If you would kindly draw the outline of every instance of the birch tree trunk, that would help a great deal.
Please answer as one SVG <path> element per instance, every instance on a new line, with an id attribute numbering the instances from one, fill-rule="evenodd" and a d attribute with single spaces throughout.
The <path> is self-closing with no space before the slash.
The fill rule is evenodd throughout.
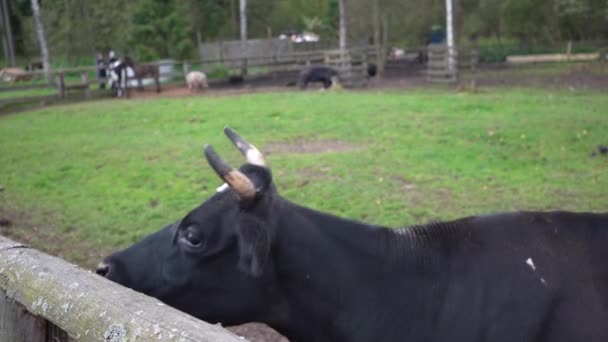
<path id="1" fill-rule="evenodd" d="M 455 50 L 454 46 L 453 25 L 453 15 L 452 0 L 446 0 L 446 24 L 447 38 L 448 60 L 448 68 L 450 73 L 454 73 L 455 63 Z"/>
<path id="2" fill-rule="evenodd" d="M 39 42 L 44 71 L 47 82 L 52 83 L 51 75 L 50 62 L 50 57 L 46 40 L 42 21 L 40 13 L 40 8 L 38 0 L 31 0 L 31 4 L 34 18 L 35 22 L 36 30 Z"/>
<path id="3" fill-rule="evenodd" d="M 5 26 L 5 31 L 7 54 L 7 59 L 11 66 L 15 67 L 15 55 L 13 39 L 11 24 L 10 19 L 9 8 L 6 0 L 2 0 L 2 4 L 3 22 Z"/>
<path id="4" fill-rule="evenodd" d="M 9 50 L 7 37 L 4 20 L 4 16 L 2 14 L 4 10 L 3 9 L 1 14 L 0 12 L 0 32 L 2 36 L 2 44 L 4 55 L 5 60 L 8 61 L 10 60 L 10 54 Z"/>
<path id="5" fill-rule="evenodd" d="M 345 50 L 347 45 L 346 36 L 347 32 L 346 21 L 346 15 L 345 0 L 339 0 L 339 46 L 340 50 L 344 51 Z"/>
<path id="6" fill-rule="evenodd" d="M 241 76 L 247 76 L 247 53 L 248 55 L 247 46 L 247 0 L 240 0 L 240 27 L 241 49 L 241 53 L 243 58 L 241 68 Z"/>

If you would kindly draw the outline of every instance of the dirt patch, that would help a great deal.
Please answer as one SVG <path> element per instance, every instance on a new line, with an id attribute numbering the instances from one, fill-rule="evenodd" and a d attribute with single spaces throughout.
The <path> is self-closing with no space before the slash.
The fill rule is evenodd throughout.
<path id="1" fill-rule="evenodd" d="M 505 63 L 489 63 L 480 65 L 473 74 L 467 67 L 460 70 L 462 82 L 469 83 L 471 78 L 475 78 L 477 86 L 535 87 L 555 89 L 586 90 L 599 90 L 608 89 L 608 80 L 606 67 L 599 68 L 595 63 L 576 63 L 567 68 L 551 70 L 553 64 L 549 63 L 527 66 L 512 65 Z M 167 97 L 192 97 L 201 96 L 210 97 L 233 96 L 256 93 L 301 91 L 297 88 L 285 86 L 288 82 L 297 79 L 297 73 L 278 75 L 260 75 L 247 78 L 243 84 L 231 84 L 225 81 L 219 80 L 211 84 L 209 89 L 198 93 L 191 94 L 185 84 L 164 84 L 162 93 L 156 93 L 154 89 L 149 87 L 142 91 L 135 90 L 131 92 L 132 98 Z M 427 70 L 425 65 L 420 63 L 388 63 L 382 77 L 373 77 L 368 79 L 367 87 L 355 91 L 368 91 L 421 88 L 432 86 L 427 80 Z M 307 91 L 317 91 L 315 88 Z"/>
<path id="2" fill-rule="evenodd" d="M 322 166 L 318 168 L 313 168 L 309 167 L 297 170 L 296 173 L 298 175 L 297 180 L 292 186 L 298 187 L 302 187 L 306 186 L 310 183 L 319 180 L 328 180 L 339 181 L 341 177 L 334 175 L 330 174 L 331 168 L 332 167 Z M 279 171 L 278 176 L 281 177 L 285 174 Z"/>
<path id="3" fill-rule="evenodd" d="M 404 190 L 411 190 L 416 189 L 416 185 L 413 182 L 406 179 L 402 176 L 395 176 L 394 179 L 399 185 L 400 188 Z"/>
<path id="4" fill-rule="evenodd" d="M 308 168 L 304 168 L 297 171 L 298 175 L 305 179 L 324 179 L 328 177 L 328 173 L 331 169 L 330 167 L 326 167 L 316 168 L 306 167 Z"/>
<path id="5" fill-rule="evenodd" d="M 498 64 L 482 64 L 474 74 L 465 69 L 462 74 L 462 80 L 468 82 L 471 78 L 475 79 L 478 86 L 534 87 L 549 89 L 584 90 L 603 90 L 608 89 L 608 70 L 600 65 L 592 63 L 573 64 L 562 69 L 557 68 L 551 69 L 552 65 L 548 64 L 521 66 L 500 63 Z"/>
<path id="6" fill-rule="evenodd" d="M 334 152 L 346 152 L 356 150 L 361 147 L 358 145 L 339 140 L 333 140 L 329 139 L 323 140 L 306 140 L 302 139 L 291 142 L 272 142 L 266 145 L 263 152 L 267 154 L 280 153 L 289 153 L 312 154 Z"/>
<path id="7" fill-rule="evenodd" d="M 187 87 L 173 84 L 174 85 L 163 85 L 162 91 L 158 93 L 153 89 L 149 89 L 147 88 L 142 91 L 138 90 L 132 90 L 130 94 L 130 99 L 136 99 L 160 97 L 172 98 L 191 97 L 214 97 L 235 96 L 248 94 L 276 92 L 285 92 L 291 90 L 290 88 L 277 86 L 266 86 L 254 87 L 250 85 L 232 88 L 223 87 L 217 88 L 212 88 L 199 92 L 191 93 Z"/>
<path id="8" fill-rule="evenodd" d="M 298 72 L 283 73 L 252 76 L 247 78 L 244 83 L 238 84 L 231 84 L 225 80 L 215 80 L 210 83 L 210 87 L 203 91 L 191 93 L 185 84 L 175 83 L 162 85 L 162 91 L 158 94 L 154 87 L 149 86 L 141 90 L 133 88 L 130 92 L 130 99 L 142 99 L 158 97 L 176 98 L 185 97 L 212 97 L 235 96 L 259 93 L 271 93 L 301 91 L 296 87 L 286 85 L 294 82 L 297 78 Z M 395 67 L 388 66 L 383 78 L 374 77 L 369 79 L 367 88 L 363 89 L 356 89 L 359 91 L 385 89 L 396 89 L 403 88 L 422 87 L 428 85 L 426 81 L 425 67 L 421 64 L 413 64 L 411 65 L 399 65 Z M 312 86 L 306 91 L 313 92 L 318 91 L 317 87 Z"/>

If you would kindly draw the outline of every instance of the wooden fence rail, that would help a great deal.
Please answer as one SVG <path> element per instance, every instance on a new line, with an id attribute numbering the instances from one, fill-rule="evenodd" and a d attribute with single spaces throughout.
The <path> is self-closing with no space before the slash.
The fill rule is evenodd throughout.
<path id="1" fill-rule="evenodd" d="M 31 248 L 0 236 L 0 341 L 15 342 L 120 341 L 162 341 L 197 342 L 205 341 L 224 342 L 239 342 L 245 340 L 218 326 L 206 323 L 165 305 L 157 300 L 123 287 L 56 257 L 50 256 Z"/>

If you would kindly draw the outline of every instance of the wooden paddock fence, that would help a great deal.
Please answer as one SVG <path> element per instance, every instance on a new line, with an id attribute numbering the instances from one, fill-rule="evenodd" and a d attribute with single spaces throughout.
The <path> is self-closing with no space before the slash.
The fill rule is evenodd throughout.
<path id="1" fill-rule="evenodd" d="M 338 69 L 343 85 L 348 88 L 364 87 L 367 83 L 367 64 L 374 61 L 379 50 L 373 46 L 361 46 L 344 50 L 326 50 L 295 52 L 288 54 L 265 56 L 247 57 L 247 64 L 250 69 L 254 69 L 261 73 L 269 74 L 274 76 L 279 73 L 297 72 L 310 65 L 329 65 Z M 65 98 L 70 94 L 80 93 L 82 97 L 87 98 L 92 96 L 92 87 L 108 82 L 106 78 L 92 78 L 88 75 L 97 71 L 95 66 L 88 67 L 66 68 L 51 71 L 52 84 L 44 83 L 22 85 L 0 86 L 0 93 L 15 92 L 20 92 L 37 89 L 42 90 L 48 90 L 49 94 L 32 96 L 28 95 L 11 97 L 6 96 L 0 100 L 0 107 L 18 103 L 45 102 Z M 174 61 L 169 61 L 154 63 L 160 66 L 171 65 L 175 67 L 173 71 L 168 73 L 161 72 L 159 77 L 184 82 L 183 76 L 189 71 L 196 69 L 209 74 L 220 68 L 227 70 L 229 74 L 239 73 L 243 59 L 239 57 L 234 59 L 214 59 Z M 26 73 L 32 76 L 33 80 L 44 78 L 43 70 Z M 67 75 L 76 75 L 80 75 L 80 81 L 75 81 L 73 76 L 69 82 Z"/>
<path id="2" fill-rule="evenodd" d="M 450 58 L 447 45 L 443 44 L 432 44 L 427 47 L 428 58 L 427 67 L 427 81 L 434 83 L 456 83 L 459 79 L 459 70 L 466 69 L 470 69 L 473 73 L 477 70 L 477 66 L 479 62 L 479 54 L 477 48 L 473 47 L 468 47 L 454 48 L 453 55 L 452 68 L 450 68 Z"/>
<path id="3" fill-rule="evenodd" d="M 443 44 L 432 44 L 428 46 L 427 81 L 434 83 L 440 82 L 455 83 L 458 79 L 458 70 L 456 62 L 458 58 L 457 55 L 457 50 L 454 50 L 453 60 L 451 62 L 447 45 Z M 452 67 L 450 69 L 450 63 L 452 63 Z"/>
<path id="4" fill-rule="evenodd" d="M 43 82 L 44 75 L 43 71 L 34 71 L 28 73 L 33 81 L 29 84 L 23 85 L 16 83 L 12 86 L 0 86 L 0 93 L 13 93 L 26 92 L 32 90 L 48 90 L 48 94 L 40 95 L 31 95 L 8 97 L 0 99 L 0 109 L 4 106 L 21 103 L 44 102 L 65 98 L 70 94 L 77 92 L 81 93 L 86 99 L 92 96 L 91 87 L 95 85 L 106 84 L 107 78 L 90 78 L 89 73 L 98 71 L 96 67 L 79 67 L 77 68 L 64 68 L 51 71 L 52 83 Z M 66 74 L 78 74 L 81 81 L 66 81 Z M 37 81 L 39 83 L 32 83 Z"/>
<path id="5" fill-rule="evenodd" d="M 367 74 L 368 61 L 376 50 L 365 50 L 345 50 L 347 51 L 337 50 L 329 51 L 325 53 L 325 64 L 331 66 L 339 72 L 342 85 L 347 88 L 363 88 L 367 86 L 368 75 Z"/>
<path id="6" fill-rule="evenodd" d="M 0 236 L 0 342 L 44 342 L 99 341 L 121 342 L 126 341 L 227 342 L 235 342 L 246 341 L 241 337 L 237 336 L 219 326 L 206 323 L 170 307 L 154 299 L 121 286 L 58 258 L 48 255 L 29 247 Z"/>
<path id="7" fill-rule="evenodd" d="M 378 50 L 373 46 L 361 46 L 344 50 L 344 51 L 338 49 L 298 52 L 287 54 L 251 57 L 247 57 L 247 64 L 249 68 L 261 68 L 271 75 L 284 72 L 297 72 L 308 66 L 315 65 L 327 65 L 333 67 L 339 72 L 341 81 L 345 87 L 350 88 L 364 87 L 367 83 L 367 67 L 368 63 L 374 62 Z M 183 61 L 183 75 L 192 69 L 193 64 L 199 65 L 202 71 L 207 73 L 211 72 L 220 65 L 232 72 L 239 72 L 242 64 L 243 58 L 239 57 L 232 59 L 207 59 L 202 62 L 197 60 L 193 61 Z"/>

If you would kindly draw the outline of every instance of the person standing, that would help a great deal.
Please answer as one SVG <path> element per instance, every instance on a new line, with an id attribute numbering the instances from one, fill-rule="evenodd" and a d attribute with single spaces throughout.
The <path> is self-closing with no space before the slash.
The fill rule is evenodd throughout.
<path id="1" fill-rule="evenodd" d="M 98 80 L 102 79 L 106 79 L 107 75 L 107 72 L 104 58 L 102 53 L 97 53 L 96 57 L 97 77 Z M 105 80 L 104 82 L 100 82 L 99 87 L 101 89 L 105 89 L 106 85 L 105 86 Z"/>

